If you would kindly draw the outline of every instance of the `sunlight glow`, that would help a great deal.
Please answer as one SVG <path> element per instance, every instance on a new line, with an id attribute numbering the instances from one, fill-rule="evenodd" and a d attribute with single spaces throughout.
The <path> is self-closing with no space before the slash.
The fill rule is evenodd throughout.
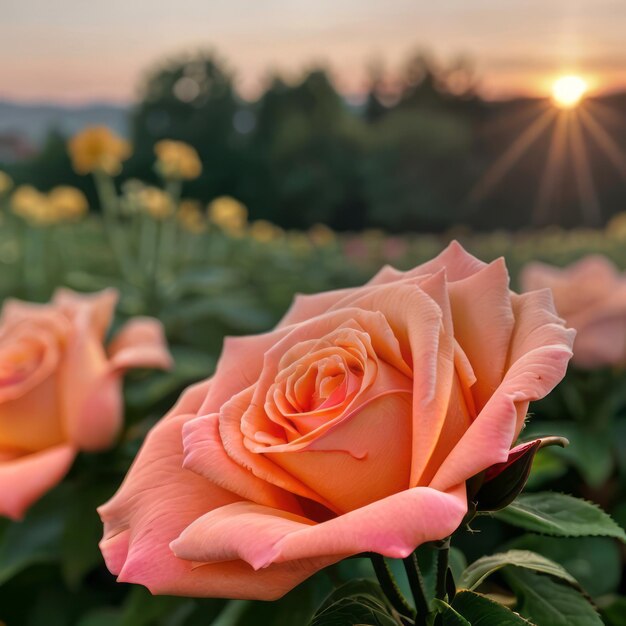
<path id="1" fill-rule="evenodd" d="M 580 103 L 588 88 L 587 82 L 579 76 L 573 75 L 559 77 L 554 83 L 552 87 L 552 97 L 556 105 L 562 108 L 574 108 Z"/>

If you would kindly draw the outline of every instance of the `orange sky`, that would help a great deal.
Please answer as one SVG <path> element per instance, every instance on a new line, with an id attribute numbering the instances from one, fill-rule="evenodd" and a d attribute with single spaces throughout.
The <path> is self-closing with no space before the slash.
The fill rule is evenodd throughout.
<path id="1" fill-rule="evenodd" d="M 99 3 L 76 0 L 2 0 L 2 20 L 0 24 L 0 98 L 77 102 L 98 100 L 131 101 L 142 73 L 156 61 L 169 54 L 211 46 L 218 50 L 236 73 L 240 89 L 247 94 L 255 94 L 271 68 L 292 75 L 311 64 L 327 64 L 343 89 L 353 93 L 363 88 L 367 66 L 377 59 L 393 70 L 414 50 L 427 50 L 444 62 L 462 56 L 472 59 L 481 78 L 483 91 L 488 97 L 502 97 L 511 94 L 546 94 L 553 79 L 561 73 L 581 73 L 595 90 L 605 91 L 626 87 L 626 49 L 623 44 L 626 27 L 626 0 L 367 0 L 257 0 L 109 0 Z"/>

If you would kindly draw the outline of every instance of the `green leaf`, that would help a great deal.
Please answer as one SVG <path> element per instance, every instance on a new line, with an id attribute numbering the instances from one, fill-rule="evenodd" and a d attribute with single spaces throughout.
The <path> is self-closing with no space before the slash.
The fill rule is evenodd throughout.
<path id="1" fill-rule="evenodd" d="M 530 551 L 513 549 L 505 552 L 482 557 L 470 565 L 463 573 L 459 581 L 459 587 L 474 590 L 490 575 L 507 566 L 512 565 L 548 574 L 566 581 L 574 586 L 578 586 L 577 580 L 561 566 L 539 554 Z"/>
<path id="2" fill-rule="evenodd" d="M 613 537 L 626 542 L 626 534 L 622 528 L 612 520 L 610 516 L 593 503 L 564 494 L 548 492 L 530 494 L 523 494 L 509 506 L 493 514 L 496 518 L 512 525 L 543 534 L 566 537 L 595 536 L 602 536 Z"/>
<path id="3" fill-rule="evenodd" d="M 533 624 L 508 608 L 483 595 L 470 591 L 461 591 L 456 595 L 451 607 L 460 615 L 472 626 L 531 626 Z M 448 626 L 446 620 L 444 615 L 444 625 Z M 450 622 L 451 626 L 455 622 Z"/>
<path id="4" fill-rule="evenodd" d="M 345 626 L 349 624 L 361 624 L 371 626 L 398 626 L 398 623 L 392 615 L 391 610 L 381 589 L 375 582 L 368 580 L 353 580 L 335 590 L 322 604 L 313 617 L 310 626 Z"/>
<path id="5" fill-rule="evenodd" d="M 563 566 L 581 585 L 583 589 L 593 597 L 599 596 L 610 593 L 616 590 L 619 584 L 621 576 L 621 568 L 620 545 L 610 538 L 600 537 L 580 537 L 572 538 L 552 537 L 533 534 L 526 534 L 506 544 L 508 548 L 534 551 Z"/>
<path id="6" fill-rule="evenodd" d="M 7 523 L 6 527 L 0 538 L 0 585 L 13 576 L 32 564 L 53 561 L 59 559 L 61 555 L 61 543 L 65 522 L 65 515 L 67 504 L 67 490 L 65 485 L 49 493 L 30 510 L 24 520 L 18 523 Z"/>
<path id="7" fill-rule="evenodd" d="M 626 597 L 619 597 L 607 607 L 603 609 L 603 616 L 606 626 L 626 626 Z"/>
<path id="8" fill-rule="evenodd" d="M 380 605 L 365 598 L 354 599 L 350 598 L 345 598 L 333 604 L 322 612 L 316 614 L 311 622 L 311 626 L 345 626 L 349 624 L 373 626 L 398 626 L 398 622 L 387 612 Z"/>
<path id="9" fill-rule="evenodd" d="M 582 594 L 571 586 L 555 581 L 550 577 L 527 570 L 515 567 L 510 567 L 503 570 L 505 578 L 518 599 L 517 611 L 537 626 L 603 626 L 601 619 L 593 607 Z"/>
<path id="10" fill-rule="evenodd" d="M 440 620 L 441 626 L 472 626 L 472 624 L 468 621 L 447 603 L 438 599 L 433 600 L 433 605 L 437 610 L 438 614 L 441 616 Z"/>

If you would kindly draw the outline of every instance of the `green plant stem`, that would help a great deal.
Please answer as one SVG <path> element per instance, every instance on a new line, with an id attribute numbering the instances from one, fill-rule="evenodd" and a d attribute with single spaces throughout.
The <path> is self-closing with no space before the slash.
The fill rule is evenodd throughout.
<path id="1" fill-rule="evenodd" d="M 415 551 L 408 557 L 402 560 L 403 562 L 417 611 L 415 622 L 415 626 L 426 626 L 430 612 L 429 605 L 426 595 L 423 580 Z"/>
<path id="2" fill-rule="evenodd" d="M 407 617 L 413 617 L 415 613 L 412 608 L 402 594 L 383 556 L 376 554 L 371 554 L 370 557 L 375 573 L 383 591 L 389 600 L 394 609 L 400 614 Z"/>
<path id="3" fill-rule="evenodd" d="M 134 283 L 134 279 L 136 275 L 132 261 L 129 252 L 128 243 L 125 239 L 121 224 L 119 222 L 119 202 L 116 190 L 112 179 L 105 172 L 96 171 L 94 174 L 94 180 L 101 208 L 102 216 L 106 232 L 117 263 L 122 274 L 129 282 Z"/>
<path id="4" fill-rule="evenodd" d="M 45 233 L 43 227 L 27 225 L 25 231 L 23 262 L 24 278 L 28 297 L 34 300 L 38 300 L 42 297 L 46 281 L 45 246 Z"/>
<path id="5" fill-rule="evenodd" d="M 171 180 L 166 182 L 165 190 L 170 199 L 172 210 L 172 214 L 164 220 L 161 226 L 161 237 L 158 262 L 159 266 L 158 274 L 162 278 L 167 277 L 169 272 L 175 272 L 175 268 L 178 256 L 177 243 L 177 218 L 176 214 L 180 201 L 182 189 L 181 181 L 175 180 Z"/>
<path id="6" fill-rule="evenodd" d="M 437 598 L 443 600 L 445 599 L 447 593 L 446 584 L 449 558 L 450 542 L 450 537 L 448 537 L 437 544 L 437 563 L 436 586 L 435 590 Z"/>

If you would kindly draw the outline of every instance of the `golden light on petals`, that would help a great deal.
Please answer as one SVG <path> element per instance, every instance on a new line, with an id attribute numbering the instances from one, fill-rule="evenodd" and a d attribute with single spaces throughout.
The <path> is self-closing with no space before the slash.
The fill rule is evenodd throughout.
<path id="1" fill-rule="evenodd" d="M 560 76 L 552 85 L 552 98 L 555 104 L 560 108 L 569 109 L 576 107 L 582 100 L 588 89 L 588 84 L 584 79 L 576 75 Z"/>

